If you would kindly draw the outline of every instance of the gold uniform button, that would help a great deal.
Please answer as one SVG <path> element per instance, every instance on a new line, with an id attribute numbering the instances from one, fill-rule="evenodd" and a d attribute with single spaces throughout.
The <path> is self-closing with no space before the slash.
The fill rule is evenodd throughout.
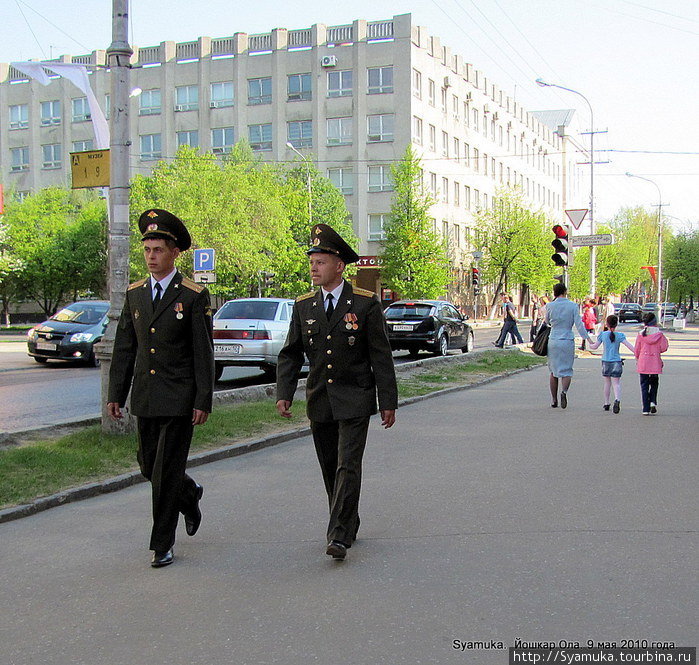
<path id="1" fill-rule="evenodd" d="M 155 333 L 155 328 L 151 328 L 150 331 L 151 333 Z"/>
<path id="2" fill-rule="evenodd" d="M 156 352 L 154 348 L 151 348 L 150 350 L 151 354 L 155 354 L 155 352 Z"/>
<path id="3" fill-rule="evenodd" d="M 328 349 L 327 352 L 328 355 L 331 355 L 332 354 L 332 350 L 330 349 Z"/>
<path id="4" fill-rule="evenodd" d="M 331 384 L 333 383 L 333 379 L 328 379 L 328 381 L 327 382 Z"/>
<path id="5" fill-rule="evenodd" d="M 327 367 L 328 369 L 332 369 L 333 365 L 332 367 L 332 364 L 328 364 Z"/>
<path id="6" fill-rule="evenodd" d="M 157 372 L 153 369 L 151 369 L 150 372 L 151 375 L 153 375 Z"/>
<path id="7" fill-rule="evenodd" d="M 327 335 L 327 339 L 330 340 L 332 339 L 332 336 L 331 335 Z"/>

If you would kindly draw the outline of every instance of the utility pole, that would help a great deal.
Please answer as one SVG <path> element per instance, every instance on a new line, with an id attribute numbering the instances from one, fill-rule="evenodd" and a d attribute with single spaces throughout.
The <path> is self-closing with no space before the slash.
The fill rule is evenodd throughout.
<path id="1" fill-rule="evenodd" d="M 122 432 L 131 427 L 130 418 L 115 422 L 110 419 L 106 411 L 110 370 L 114 340 L 118 319 L 122 310 L 129 281 L 129 240 L 130 234 L 129 211 L 129 152 L 131 144 L 129 127 L 130 59 L 133 53 L 128 41 L 128 0 L 112 0 L 112 42 L 107 51 L 107 60 L 111 78 L 110 113 L 110 128 L 111 132 L 110 155 L 109 223 L 108 235 L 109 269 L 108 282 L 110 306 L 108 314 L 108 324 L 97 355 L 101 362 L 102 429 L 106 432 Z"/>

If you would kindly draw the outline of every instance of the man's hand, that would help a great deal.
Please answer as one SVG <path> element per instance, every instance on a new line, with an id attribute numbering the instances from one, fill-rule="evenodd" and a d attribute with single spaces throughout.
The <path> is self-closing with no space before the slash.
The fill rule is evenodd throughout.
<path id="1" fill-rule="evenodd" d="M 396 410 L 381 410 L 380 413 L 382 420 L 382 426 L 387 429 L 393 426 L 395 422 L 396 418 Z"/>
<path id="2" fill-rule="evenodd" d="M 107 411 L 110 418 L 115 421 L 122 419 L 123 417 L 119 404 L 114 402 L 108 402 L 107 405 Z"/>
<path id="3" fill-rule="evenodd" d="M 288 418 L 288 419 L 292 418 L 291 407 L 291 401 L 285 400 L 278 400 L 276 403 L 276 407 L 281 417 Z"/>
<path id="4" fill-rule="evenodd" d="M 194 426 L 203 424 L 207 421 L 209 413 L 205 411 L 194 409 L 193 414 L 192 423 Z"/>

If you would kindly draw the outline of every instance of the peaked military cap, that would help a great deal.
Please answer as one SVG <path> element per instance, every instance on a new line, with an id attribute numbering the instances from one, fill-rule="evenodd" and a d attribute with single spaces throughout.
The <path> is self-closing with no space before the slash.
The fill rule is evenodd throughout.
<path id="1" fill-rule="evenodd" d="M 347 264 L 356 262 L 360 259 L 358 255 L 336 231 L 326 224 L 320 223 L 312 227 L 311 238 L 311 246 L 307 252 L 308 255 L 315 253 L 326 253 L 336 255 Z"/>
<path id="2" fill-rule="evenodd" d="M 154 208 L 147 210 L 141 214 L 138 224 L 140 230 L 142 234 L 142 240 L 153 238 L 161 238 L 173 240 L 178 248 L 182 251 L 189 249 L 191 245 L 191 237 L 184 223 L 175 215 L 165 210 Z"/>

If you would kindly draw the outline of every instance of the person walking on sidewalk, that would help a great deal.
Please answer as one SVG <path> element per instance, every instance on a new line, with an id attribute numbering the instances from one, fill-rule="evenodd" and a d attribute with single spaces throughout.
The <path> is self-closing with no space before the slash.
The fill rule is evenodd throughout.
<path id="1" fill-rule="evenodd" d="M 657 320 L 654 313 L 648 312 L 643 317 L 644 330 L 636 337 L 634 351 L 637 362 L 637 370 L 640 376 L 640 382 L 642 402 L 642 412 L 644 416 L 657 413 L 659 377 L 663 370 L 663 362 L 661 356 L 669 347 L 668 341 L 657 325 Z"/>
<path id="2" fill-rule="evenodd" d="M 184 515 L 187 535 L 194 536 L 202 519 L 199 503 L 204 489 L 185 472 L 194 426 L 204 424 L 211 412 L 214 380 L 214 364 L 211 311 L 208 290 L 181 275 L 174 266 L 177 256 L 191 246 L 191 237 L 181 220 L 166 210 L 152 209 L 142 213 L 139 222 L 145 259 L 150 276 L 129 286 L 116 333 L 110 373 L 107 411 L 114 421 L 123 418 L 122 411 L 131 388 L 131 413 L 137 417 L 138 459 L 142 474 L 151 481 L 153 518 L 150 547 L 153 552 L 151 566 L 162 567 L 172 563 L 176 529 L 180 512 Z"/>
<path id="3" fill-rule="evenodd" d="M 556 283 L 553 290 L 554 300 L 547 305 L 546 314 L 546 321 L 551 327 L 548 344 L 548 365 L 550 372 L 549 386 L 552 398 L 551 407 L 558 408 L 558 398 L 559 378 L 561 385 L 560 402 L 563 409 L 567 408 L 568 401 L 567 394 L 573 375 L 573 365 L 575 357 L 575 338 L 572 330 L 574 325 L 584 340 L 590 341 L 589 335 L 584 326 L 580 316 L 578 305 L 567 298 L 567 287 L 561 283 Z"/>
<path id="4" fill-rule="evenodd" d="M 493 343 L 496 347 L 503 348 L 508 334 L 512 337 L 514 343 L 523 344 L 523 339 L 517 327 L 517 311 L 515 306 L 512 302 L 509 294 L 502 294 L 503 320 L 502 328 L 498 339 Z"/>
<path id="5" fill-rule="evenodd" d="M 377 410 L 377 397 L 383 427 L 393 427 L 397 405 L 397 386 L 392 354 L 381 304 L 373 292 L 354 287 L 343 278 L 345 266 L 358 260 L 358 254 L 327 224 L 316 224 L 312 230 L 312 244 L 308 251 L 311 277 L 314 286 L 319 288 L 296 299 L 286 341 L 278 356 L 277 377 L 277 410 L 283 418 L 292 418 L 291 408 L 301 368 L 307 355 L 310 369 L 306 384 L 307 413 L 329 503 L 326 554 L 342 561 L 356 537 L 360 522 L 358 510 L 361 486 L 362 461 L 370 418 Z"/>
<path id="6" fill-rule="evenodd" d="M 611 389 L 613 385 L 614 395 L 613 413 L 618 414 L 620 410 L 621 394 L 621 377 L 623 370 L 623 363 L 619 350 L 622 343 L 633 353 L 635 348 L 628 342 L 624 333 L 616 332 L 618 324 L 618 316 L 611 315 L 606 318 L 606 329 L 599 336 L 596 341 L 590 343 L 589 348 L 593 351 L 603 344 L 604 348 L 602 359 L 602 375 L 604 379 L 604 400 L 603 409 L 608 412 L 610 408 Z"/>
<path id="7" fill-rule="evenodd" d="M 582 322 L 588 334 L 593 334 L 597 323 L 597 318 L 594 306 L 594 300 L 586 297 L 583 302 Z M 586 340 L 583 338 L 580 349 L 584 351 L 586 348 Z"/>

